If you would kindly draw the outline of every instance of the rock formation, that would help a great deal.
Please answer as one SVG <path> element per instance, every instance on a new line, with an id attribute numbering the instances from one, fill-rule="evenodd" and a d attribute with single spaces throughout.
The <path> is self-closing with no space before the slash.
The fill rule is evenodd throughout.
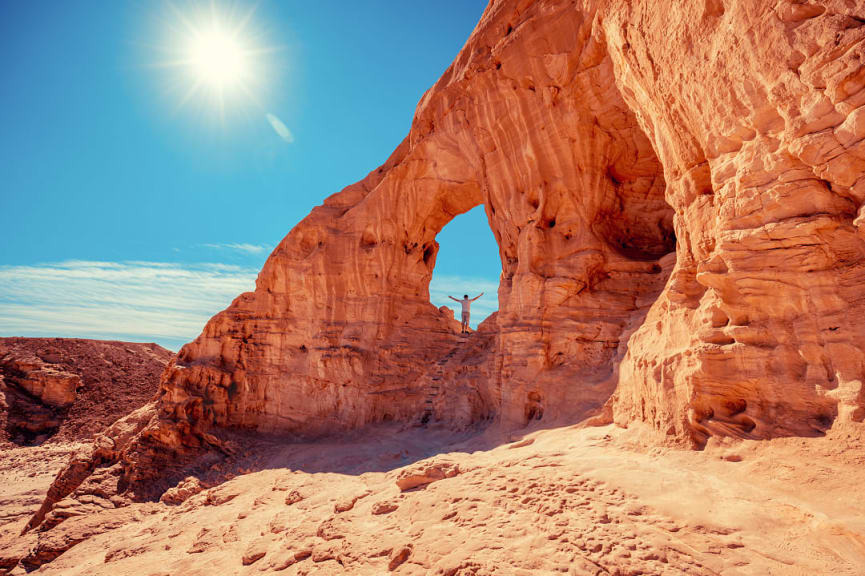
<path id="1" fill-rule="evenodd" d="M 422 411 L 426 379 L 436 363 L 461 346 L 446 318 L 428 302 L 428 286 L 436 260 L 436 235 L 451 218 L 482 203 L 499 246 L 502 266 L 499 307 L 489 346 L 477 350 L 470 363 L 477 368 L 435 418 L 462 423 L 495 417 L 507 425 L 521 425 L 531 418 L 580 417 L 600 407 L 617 390 L 608 407 L 619 424 L 646 421 L 663 436 L 701 446 L 710 434 L 762 438 L 824 432 L 836 419 L 863 420 L 862 287 L 865 273 L 861 207 L 865 198 L 865 86 L 863 6 L 841 0 L 818 3 L 705 1 L 695 2 L 493 2 L 452 66 L 420 102 L 408 137 L 381 168 L 329 199 L 289 233 L 266 262 L 253 293 L 244 294 L 208 324 L 200 338 L 182 349 L 162 385 L 162 418 L 196 428 L 214 425 L 311 434 L 383 420 L 416 418 Z"/>
<path id="2" fill-rule="evenodd" d="M 253 293 L 245 294 L 209 322 L 200 338 L 182 349 L 162 384 L 161 406 L 164 420 L 194 429 L 210 425 L 253 428 L 260 431 L 314 434 L 386 420 L 416 420 L 422 412 L 430 380 L 444 359 L 444 373 L 461 374 L 458 393 L 448 378 L 434 418 L 463 425 L 492 417 L 519 427 L 534 418 L 579 417 L 603 406 L 615 387 L 615 364 L 627 335 L 662 289 L 667 274 L 660 259 L 674 250 L 673 209 L 666 202 L 664 172 L 650 141 L 616 86 L 614 69 L 594 13 L 565 3 L 516 4 L 504 2 L 492 5 L 454 64 L 420 102 L 410 134 L 383 166 L 329 199 L 287 235 L 265 264 Z M 429 303 L 428 287 L 436 261 L 436 234 L 454 217 L 482 203 L 498 243 L 503 267 L 497 317 L 481 330 L 485 345 L 459 341 L 450 319 Z"/>
<path id="3" fill-rule="evenodd" d="M 642 326 L 631 339 L 612 406 L 617 422 L 646 421 L 662 434 L 689 438 L 699 446 L 712 434 L 759 438 L 823 433 L 836 422 L 865 419 L 863 328 L 859 321 L 865 310 L 861 287 L 865 278 L 865 247 L 861 216 L 865 190 L 865 6 L 860 2 L 726 2 L 707 0 L 685 9 L 673 2 L 612 4 L 603 16 L 603 28 L 622 94 L 641 122 L 664 166 L 667 201 L 676 209 L 677 263 L 671 279 Z"/>
<path id="4" fill-rule="evenodd" d="M 143 405 L 156 394 L 160 375 L 173 353 L 153 344 L 55 338 L 0 338 L 0 443 L 7 441 L 25 445 L 40 444 L 46 440 L 86 440 L 116 420 Z"/>
<path id="5" fill-rule="evenodd" d="M 221 444 L 212 431 L 227 428 L 312 436 L 388 420 L 419 421 L 430 399 L 433 419 L 457 426 L 495 419 L 503 427 L 520 427 L 530 421 L 573 422 L 596 413 L 623 426 L 646 422 L 660 440 L 702 448 L 711 436 L 750 438 L 822 434 L 834 424 L 865 419 L 863 335 L 865 263 L 865 55 L 865 6 L 848 0 L 814 2 L 723 0 L 630 2 L 496 0 L 487 10 L 457 59 L 420 101 L 408 136 L 382 167 L 325 201 L 290 232 L 269 257 L 252 292 L 241 295 L 173 359 L 162 380 L 158 404 L 149 421 L 139 412 L 120 437 L 107 437 L 98 460 L 122 465 L 119 487 L 142 485 L 178 455 Z M 498 244 L 502 266 L 498 314 L 466 341 L 456 336 L 453 319 L 429 303 L 428 288 L 437 255 L 436 235 L 452 218 L 482 203 Z M 72 466 L 54 497 L 64 497 L 82 481 Z M 432 380 L 442 383 L 431 401 Z"/>

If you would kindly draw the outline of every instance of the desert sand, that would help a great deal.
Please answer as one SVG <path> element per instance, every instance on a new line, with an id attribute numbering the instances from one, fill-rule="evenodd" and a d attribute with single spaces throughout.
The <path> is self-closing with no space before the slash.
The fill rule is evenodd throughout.
<path id="1" fill-rule="evenodd" d="M 337 574 L 511 574 L 861 575 L 865 561 L 865 488 L 861 480 L 865 457 L 862 434 L 832 434 L 820 439 L 785 438 L 766 441 L 714 441 L 702 452 L 647 447 L 640 431 L 614 427 L 566 427 L 528 432 L 519 438 L 498 438 L 492 433 L 457 433 L 444 429 L 379 425 L 333 440 L 305 443 L 260 439 L 224 471 L 226 480 L 187 498 L 182 504 L 142 503 L 102 512 L 96 523 L 117 527 L 84 541 L 41 569 L 44 574 L 80 575 Z M 22 468 L 9 467 L 16 454 L 3 453 L 3 487 L 22 480 Z M 40 537 L 64 543 L 62 527 L 74 535 L 74 517 Z M 397 482 L 408 480 L 408 485 L 434 480 L 402 492 Z M 48 478 L 43 475 L 33 481 L 45 490 Z M 20 518 L 12 522 L 17 529 L 27 520 Z"/>

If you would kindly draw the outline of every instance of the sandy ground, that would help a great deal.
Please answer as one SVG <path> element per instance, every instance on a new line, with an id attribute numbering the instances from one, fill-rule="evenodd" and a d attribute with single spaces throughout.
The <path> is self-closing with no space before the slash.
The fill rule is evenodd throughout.
<path id="1" fill-rule="evenodd" d="M 57 473 L 62 469 L 69 457 L 82 444 L 72 443 L 57 443 L 40 448 L 4 446 L 0 448 L 0 531 L 22 529 L 29 517 L 40 505 L 47 490 Z"/>
<path id="2" fill-rule="evenodd" d="M 56 443 L 40 447 L 15 447 L 9 443 L 0 447 L 0 573 L 2 573 L 3 557 L 14 554 L 13 548 L 25 547 L 29 544 L 18 536 L 30 517 L 40 506 L 48 489 L 56 475 L 63 467 L 72 453 L 82 445 L 77 443 Z"/>
<path id="3" fill-rule="evenodd" d="M 331 574 L 481 574 L 581 574 L 865 575 L 865 452 L 862 428 L 834 432 L 827 438 L 711 443 L 704 453 L 645 447 L 637 431 L 608 428 L 561 428 L 538 431 L 506 444 L 488 434 L 471 437 L 429 428 L 376 427 L 342 441 L 301 444 L 264 443 L 239 464 L 245 472 L 176 506 L 150 503 L 108 512 L 121 527 L 85 540 L 40 570 L 44 574 L 92 575 Z M 439 467 L 460 473 L 403 493 L 395 480 L 413 471 Z M 43 476 L 36 476 L 25 493 L 48 485 Z M 9 505 L 9 491 L 4 477 L 4 513 Z"/>

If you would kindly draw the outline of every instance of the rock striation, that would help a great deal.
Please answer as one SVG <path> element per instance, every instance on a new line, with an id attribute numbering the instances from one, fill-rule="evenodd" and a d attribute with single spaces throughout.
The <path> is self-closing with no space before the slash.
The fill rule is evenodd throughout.
<path id="1" fill-rule="evenodd" d="M 429 382 L 441 372 L 458 376 L 458 386 L 443 389 L 434 418 L 460 425 L 494 418 L 520 427 L 530 420 L 581 417 L 604 405 L 616 385 L 616 364 L 629 334 L 661 291 L 670 268 L 660 261 L 675 250 L 674 209 L 666 202 L 664 169 L 638 119 L 621 94 L 594 7 L 577 10 L 571 3 L 501 3 L 492 4 L 456 61 L 420 102 L 410 133 L 385 164 L 312 211 L 276 248 L 259 275 L 255 292 L 244 294 L 208 323 L 200 337 L 181 350 L 162 383 L 160 428 L 179 426 L 180 436 L 215 425 L 311 435 L 387 420 L 416 420 L 423 413 Z M 498 316 L 480 331 L 479 341 L 460 341 L 451 318 L 430 304 L 428 288 L 437 255 L 436 235 L 452 218 L 482 204 L 500 248 L 502 267 Z"/>
<path id="2" fill-rule="evenodd" d="M 169 363 L 151 416 L 135 414 L 134 434 L 112 439 L 102 458 L 123 467 L 118 486 L 143 486 L 171 460 L 221 443 L 212 432 L 224 428 L 316 436 L 377 422 L 433 419 L 456 427 L 486 421 L 517 428 L 532 421 L 571 422 L 593 414 L 623 426 L 645 423 L 661 441 L 700 448 L 713 436 L 757 439 L 791 435 L 820 435 L 834 425 L 865 420 L 864 328 L 865 236 L 865 8 L 854 2 L 731 1 L 495 0 L 453 63 L 419 103 L 409 134 L 383 165 L 318 206 L 281 241 L 262 268 L 254 292 L 242 294 Z M 451 316 L 430 304 L 428 288 L 437 256 L 436 235 L 454 217 L 482 204 L 500 250 L 499 312 L 469 339 L 459 339 Z"/>
<path id="3" fill-rule="evenodd" d="M 711 435 L 756 438 L 823 434 L 834 424 L 865 420 L 863 328 L 865 265 L 865 231 L 862 218 L 865 187 L 865 7 L 861 2 L 757 2 L 708 0 L 683 6 L 673 1 L 612 3 L 604 10 L 602 27 L 621 93 L 651 140 L 664 169 L 667 202 L 674 208 L 678 258 L 672 276 L 643 324 L 630 340 L 612 406 L 616 423 L 647 422 L 660 434 L 702 446 Z"/>

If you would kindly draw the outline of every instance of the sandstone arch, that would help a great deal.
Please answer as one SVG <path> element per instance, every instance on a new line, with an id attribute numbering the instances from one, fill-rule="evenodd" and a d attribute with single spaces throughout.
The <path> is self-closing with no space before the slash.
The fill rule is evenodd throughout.
<path id="1" fill-rule="evenodd" d="M 297 373 L 297 366 L 270 359 L 268 350 L 235 336 L 289 304 L 322 321 L 316 327 L 329 347 L 356 338 L 358 352 L 338 352 L 326 373 L 347 380 L 353 362 L 363 365 L 361 389 L 410 374 L 408 335 L 437 323 L 419 310 L 410 286 L 422 284 L 424 271 L 396 252 L 370 248 L 372 242 L 400 242 L 386 226 L 413 210 L 420 218 L 398 232 L 426 251 L 436 219 L 418 200 L 432 190 L 448 190 L 448 203 L 484 204 L 504 262 L 499 309 L 483 375 L 470 383 L 503 423 L 521 424 L 529 401 L 544 406 L 545 418 L 586 414 L 619 388 L 609 405 L 617 422 L 648 421 L 662 436 L 702 444 L 712 433 L 752 437 L 820 433 L 837 418 L 862 418 L 862 330 L 852 324 L 865 251 L 856 218 L 863 200 L 862 105 L 861 21 L 844 2 L 823 2 L 822 10 L 804 11 L 789 3 L 720 2 L 679 4 L 494 2 L 451 67 L 421 101 L 408 138 L 382 168 L 330 200 L 313 217 L 325 221 L 344 211 L 374 224 L 365 249 L 399 272 L 392 285 L 363 281 L 360 301 L 339 271 L 326 282 L 329 292 L 284 283 L 290 274 L 322 275 L 313 255 L 316 243 L 363 232 L 345 226 L 301 225 L 279 247 L 262 272 L 256 297 L 245 296 L 186 349 L 165 384 L 164 406 L 181 422 L 197 393 L 258 372 Z M 212 419 L 218 423 L 301 429 L 303 408 L 287 419 L 259 418 L 273 402 L 256 398 Z M 333 389 L 321 406 L 334 405 L 341 424 L 352 426 L 379 418 L 379 402 L 350 399 Z M 672 267 L 673 227 L 679 242 L 670 281 L 623 356 L 631 329 L 636 329 Z M 749 30 L 746 41 L 736 44 L 723 30 Z M 370 286 L 398 294 L 383 299 L 362 290 Z M 387 318 L 383 310 L 395 306 L 413 317 Z M 308 325 L 283 330 L 315 339 Z M 399 417 L 409 417 L 415 406 L 399 401 Z M 343 308 L 356 327 L 335 320 Z M 345 252 L 363 264 L 364 256 L 353 247 Z M 432 336 L 427 351 L 446 349 Z M 335 294 L 360 304 L 348 310 Z M 659 16 L 667 10 L 676 17 L 672 23 Z M 396 356 L 376 356 L 378 348 Z M 767 298 L 782 304 L 766 308 Z"/>
<path id="2" fill-rule="evenodd" d="M 546 418 L 584 414 L 603 405 L 614 388 L 615 360 L 627 330 L 661 288 L 665 275 L 657 259 L 675 250 L 671 208 L 665 203 L 663 170 L 648 139 L 617 89 L 610 57 L 591 32 L 592 15 L 557 5 L 552 14 L 526 14 L 524 29 L 499 37 L 492 34 L 508 16 L 493 9 L 484 34 L 475 34 L 455 64 L 421 102 L 409 136 L 387 162 L 363 181 L 328 199 L 286 237 L 262 269 L 255 292 L 244 295 L 211 321 L 197 340 L 183 348 L 163 385 L 162 409 L 174 421 L 310 434 L 392 418 L 408 420 L 418 417 L 424 371 L 454 348 L 454 339 L 445 319 L 426 303 L 437 234 L 451 217 L 483 203 L 503 259 L 500 309 L 484 347 L 473 359 L 480 371 L 463 383 L 477 399 L 470 407 L 445 394 L 438 415 L 461 425 L 495 416 L 510 424 L 523 424 L 528 404 L 542 406 Z M 541 39 L 528 28 L 554 26 L 554 33 Z"/>
<path id="3" fill-rule="evenodd" d="M 426 368 L 452 348 L 452 322 L 429 303 L 428 289 L 437 249 L 435 237 L 450 219 L 482 203 L 482 191 L 472 168 L 459 154 L 458 143 L 440 138 L 416 147 L 440 159 L 433 163 L 419 161 L 406 154 L 409 146 L 404 142 L 386 165 L 361 182 L 332 197 L 299 224 L 274 251 L 258 278 L 255 292 L 240 296 L 229 309 L 212 319 L 199 339 L 182 350 L 164 386 L 174 417 L 215 424 L 312 435 L 384 419 L 409 419 L 420 414 L 421 392 L 412 386 Z"/>

